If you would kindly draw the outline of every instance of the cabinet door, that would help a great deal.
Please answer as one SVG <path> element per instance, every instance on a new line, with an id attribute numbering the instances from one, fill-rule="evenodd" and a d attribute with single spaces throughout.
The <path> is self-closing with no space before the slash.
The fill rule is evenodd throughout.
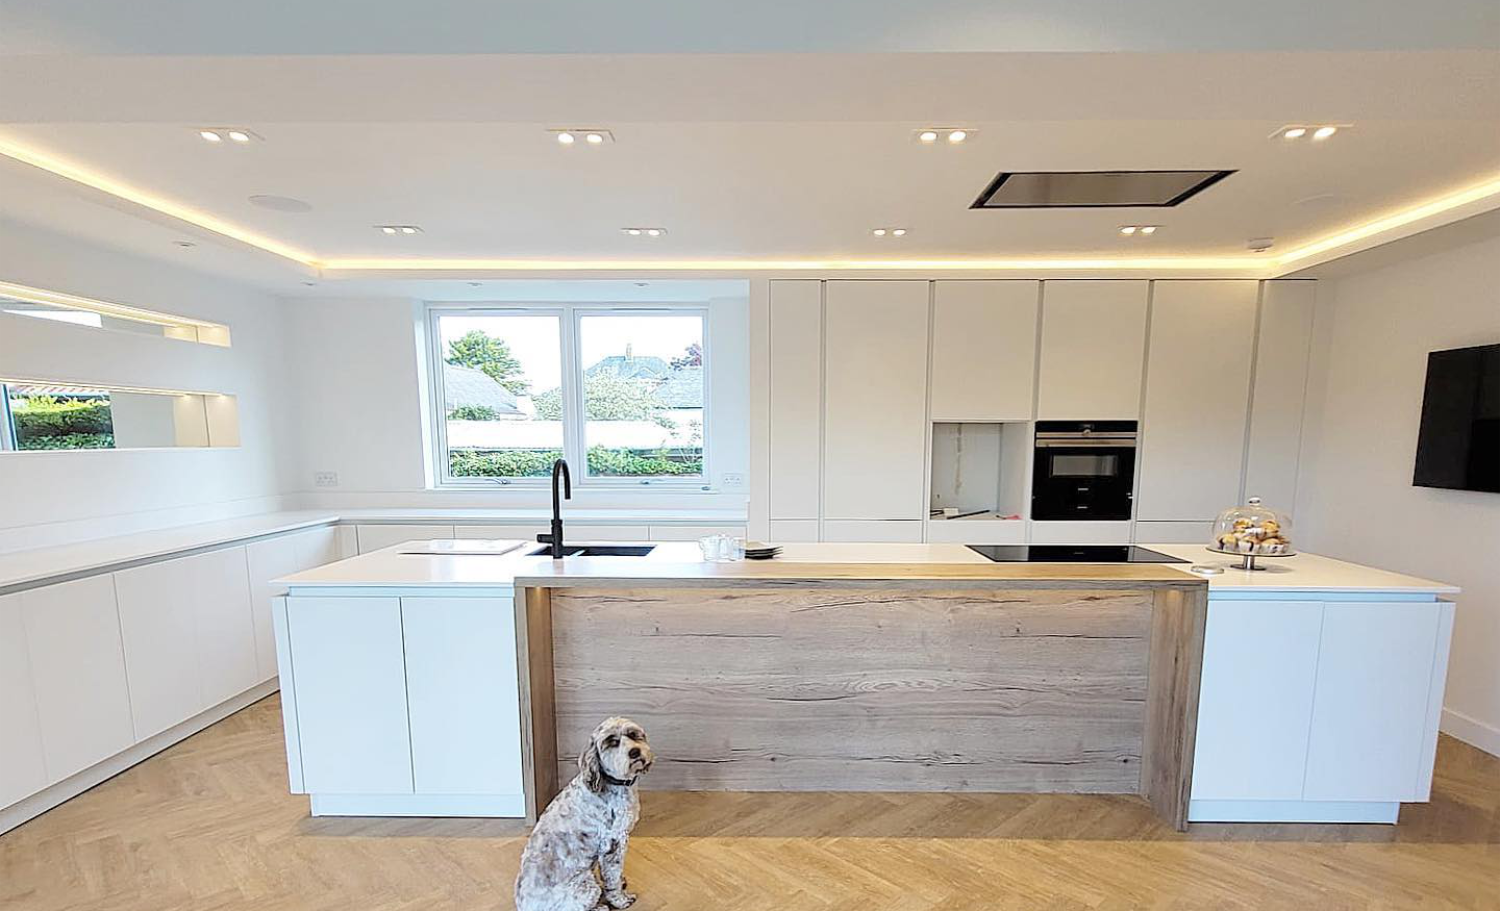
<path id="1" fill-rule="evenodd" d="M 22 617 L 34 683 L 38 716 L 49 783 L 60 781 L 131 746 L 135 740 L 112 576 L 99 575 L 21 593 Z"/>
<path id="2" fill-rule="evenodd" d="M 770 519 L 815 519 L 819 517 L 822 421 L 823 319 L 823 282 L 812 280 L 780 280 L 770 282 L 769 383 L 769 414 Z"/>
<path id="3" fill-rule="evenodd" d="M 1153 292 L 1144 415 L 1141 428 L 1139 484 L 1136 499 L 1136 519 L 1151 521 L 1210 521 L 1225 507 L 1239 501 L 1250 387 L 1251 360 L 1259 283 L 1252 281 L 1157 281 Z"/>
<path id="4" fill-rule="evenodd" d="M 965 281 L 935 281 L 932 354 L 931 415 L 932 421 L 1024 421 L 1032 417 L 1036 354 L 1036 334 L 1039 311 L 1039 283 L 1034 281 Z"/>
<path id="5" fill-rule="evenodd" d="M 772 521 L 769 525 L 770 541 L 778 544 L 795 543 L 807 543 L 818 542 L 820 538 L 819 521 L 815 520 L 786 520 Z"/>
<path id="6" fill-rule="evenodd" d="M 1320 601 L 1210 601 L 1206 626 L 1191 797 L 1197 800 L 1301 800 L 1323 612 Z"/>
<path id="7" fill-rule="evenodd" d="M 454 528 L 450 525 L 361 525 L 357 526 L 358 553 L 362 554 L 408 541 L 454 538 Z"/>
<path id="8" fill-rule="evenodd" d="M 114 573 L 134 727 L 138 740 L 153 736 L 209 707 L 202 688 L 196 642 L 195 579 L 186 558 L 145 565 Z"/>
<path id="9" fill-rule="evenodd" d="M 1300 280 L 1267 281 L 1263 284 L 1250 425 L 1250 439 L 1246 468 L 1245 494 L 1262 498 L 1266 503 L 1290 509 L 1296 500 L 1296 481 L 1299 459 L 1317 282 Z"/>
<path id="10" fill-rule="evenodd" d="M 879 543 L 922 543 L 924 527 L 921 521 L 867 520 L 856 521 L 844 520 L 824 520 L 821 540 L 828 542 Z"/>
<path id="11" fill-rule="evenodd" d="M 1439 603 L 1390 603 L 1328 602 L 1325 607 L 1304 792 L 1305 800 L 1396 801 L 1417 799 L 1425 749 L 1430 746 L 1426 725 L 1441 611 Z"/>
<path id="12" fill-rule="evenodd" d="M 417 794 L 522 794 L 519 705 L 513 599 L 416 597 L 401 599 L 410 723 L 413 783 Z"/>
<path id="13" fill-rule="evenodd" d="M 32 674 L 21 613 L 21 595 L 0 596 L 0 733 L 0 809 L 40 790 L 48 784 Z"/>
<path id="14" fill-rule="evenodd" d="M 924 498 L 925 480 L 929 283 L 917 281 L 831 281 L 826 283 L 824 441 L 824 519 L 920 520 L 926 517 Z"/>
<path id="15" fill-rule="evenodd" d="M 1065 280 L 1044 282 L 1037 418 L 1047 420 L 1138 420 L 1147 315 L 1148 283 L 1144 281 Z"/>
<path id="16" fill-rule="evenodd" d="M 214 706 L 249 689 L 262 679 L 258 674 L 256 642 L 245 556 L 242 547 L 233 547 L 192 556 L 173 562 L 186 564 L 196 635 L 195 648 L 205 707 Z"/>
<path id="17" fill-rule="evenodd" d="M 245 553 L 251 593 L 251 610 L 254 627 L 258 682 L 270 679 L 278 673 L 272 618 L 272 600 L 285 592 L 284 586 L 273 585 L 272 580 L 340 560 L 338 528 L 328 526 L 247 543 Z"/>
<path id="18" fill-rule="evenodd" d="M 287 631 L 295 679 L 298 732 L 304 788 L 310 793 L 357 794 L 392 794 L 413 792 L 400 607 L 399 598 L 287 597 L 286 601 Z"/>

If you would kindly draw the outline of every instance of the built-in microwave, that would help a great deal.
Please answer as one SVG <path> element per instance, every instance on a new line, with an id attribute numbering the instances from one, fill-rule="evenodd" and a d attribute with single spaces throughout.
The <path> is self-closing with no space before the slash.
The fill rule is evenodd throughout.
<path id="1" fill-rule="evenodd" d="M 1038 421 L 1036 425 L 1032 501 L 1032 518 L 1038 520 L 1129 520 L 1131 516 L 1137 435 L 1137 421 Z"/>

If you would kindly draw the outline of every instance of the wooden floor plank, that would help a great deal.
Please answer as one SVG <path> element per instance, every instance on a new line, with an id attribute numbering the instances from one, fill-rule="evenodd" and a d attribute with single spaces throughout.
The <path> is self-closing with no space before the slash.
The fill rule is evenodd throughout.
<path id="1" fill-rule="evenodd" d="M 1446 737 L 1441 740 L 1432 804 L 1404 807 L 1400 826 L 1195 825 L 1184 835 L 1159 821 L 1140 797 L 1014 794 L 648 792 L 626 869 L 642 911 L 1078 911 L 1330 909 L 1495 909 L 1500 879 L 1500 760 Z M 506 909 L 525 832 L 516 822 L 489 820 L 310 819 L 305 798 L 287 794 L 278 700 L 262 701 L 0 838 L 0 907 L 8 911 L 263 911 L 414 911 Z"/>

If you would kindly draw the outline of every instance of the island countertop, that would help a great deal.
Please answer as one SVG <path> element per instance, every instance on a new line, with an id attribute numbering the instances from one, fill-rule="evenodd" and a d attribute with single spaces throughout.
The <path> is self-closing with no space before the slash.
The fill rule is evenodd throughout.
<path id="1" fill-rule="evenodd" d="M 1042 581 L 1086 586 L 1100 582 L 1138 582 L 1144 586 L 1206 581 L 1211 591 L 1275 592 L 1282 591 L 1338 592 L 1389 591 L 1416 594 L 1455 594 L 1455 586 L 1311 554 L 1264 561 L 1267 569 L 1253 572 L 1233 569 L 1234 558 L 1212 553 L 1200 545 L 1150 545 L 1151 549 L 1192 562 L 1179 564 L 1064 563 L 993 563 L 962 544 L 824 543 L 787 544 L 777 560 L 727 563 L 704 563 L 696 543 L 661 542 L 645 557 L 569 557 L 560 561 L 525 554 L 537 546 L 532 542 L 516 542 L 518 549 L 501 555 L 405 554 L 401 544 L 277 580 L 294 588 L 451 586 L 460 588 L 557 587 L 628 583 L 683 585 L 843 581 L 1002 582 L 1022 584 Z M 1202 577 L 1187 570 L 1194 563 L 1226 567 L 1222 574 Z"/>

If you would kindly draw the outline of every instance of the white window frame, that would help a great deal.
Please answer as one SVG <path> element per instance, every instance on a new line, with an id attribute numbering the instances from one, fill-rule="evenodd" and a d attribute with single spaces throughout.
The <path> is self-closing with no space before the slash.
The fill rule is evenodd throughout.
<path id="1" fill-rule="evenodd" d="M 543 304 L 426 302 L 426 320 L 430 424 L 434 487 L 460 489 L 529 489 L 550 487 L 550 478 L 455 478 L 449 474 L 449 453 L 446 429 L 446 398 L 441 367 L 445 358 L 439 323 L 442 316 L 552 317 L 558 319 L 563 417 L 562 456 L 570 465 L 573 485 L 584 488 L 647 492 L 712 492 L 711 401 L 711 351 L 709 306 L 692 302 L 628 303 L 547 303 Z M 702 326 L 704 392 L 703 425 L 703 468 L 701 476 L 689 478 L 662 477 L 648 478 L 591 477 L 587 471 L 582 366 L 579 362 L 581 319 L 586 316 L 622 316 L 699 316 Z"/>

